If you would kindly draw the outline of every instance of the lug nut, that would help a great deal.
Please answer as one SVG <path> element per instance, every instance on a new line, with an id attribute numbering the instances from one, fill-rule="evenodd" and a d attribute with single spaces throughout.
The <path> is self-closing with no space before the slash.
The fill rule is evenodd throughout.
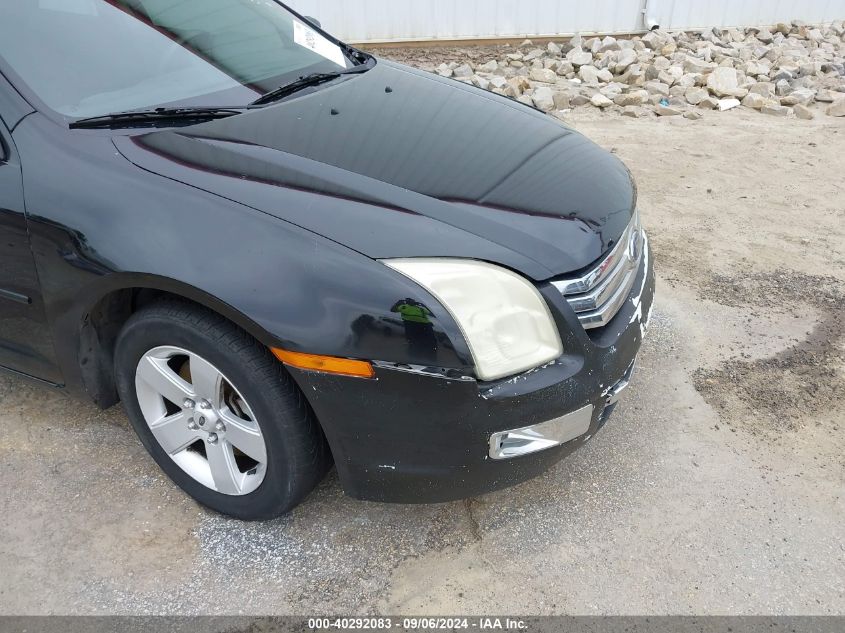
<path id="1" fill-rule="evenodd" d="M 195 402 L 189 398 L 186 398 L 183 402 L 183 407 L 187 409 L 193 409 L 195 406 Z"/>
<path id="2" fill-rule="evenodd" d="M 190 419 L 188 424 L 188 428 L 195 431 L 199 428 L 193 418 L 191 419 Z"/>
<path id="3" fill-rule="evenodd" d="M 226 431 L 226 428 L 223 422 L 217 422 L 216 427 L 215 425 L 215 430 L 222 433 Z"/>
<path id="4" fill-rule="evenodd" d="M 206 400 L 204 400 L 200 402 L 200 408 L 203 409 L 211 409 L 211 404 Z"/>
<path id="5" fill-rule="evenodd" d="M 217 434 L 213 433 L 212 433 L 208 436 L 207 440 L 209 444 L 215 444 L 218 442 L 218 438 Z"/>

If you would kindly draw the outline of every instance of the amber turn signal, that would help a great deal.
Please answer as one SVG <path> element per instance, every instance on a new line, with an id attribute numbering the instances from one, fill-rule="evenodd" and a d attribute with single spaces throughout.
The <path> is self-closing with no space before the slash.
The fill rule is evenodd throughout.
<path id="1" fill-rule="evenodd" d="M 340 375 L 367 378 L 372 378 L 376 375 L 370 362 L 328 356 L 316 355 L 288 351 L 276 348 L 270 348 L 274 355 L 285 364 L 296 368 Z"/>

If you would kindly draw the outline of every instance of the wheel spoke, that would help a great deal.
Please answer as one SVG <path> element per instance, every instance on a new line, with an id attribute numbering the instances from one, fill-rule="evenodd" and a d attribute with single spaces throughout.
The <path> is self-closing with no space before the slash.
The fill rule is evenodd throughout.
<path id="1" fill-rule="evenodd" d="M 221 391 L 223 377 L 221 373 L 211 364 L 195 354 L 190 354 L 190 369 L 192 385 L 197 396 L 208 399 L 212 406 L 216 408 L 220 407 Z"/>
<path id="2" fill-rule="evenodd" d="M 180 452 L 196 441 L 199 437 L 197 432 L 188 428 L 188 416 L 182 411 L 171 416 L 163 418 L 162 420 L 150 426 L 152 432 L 155 437 L 161 446 L 168 454 L 173 455 Z"/>
<path id="3" fill-rule="evenodd" d="M 139 364 L 137 375 L 148 385 L 159 394 L 174 404 L 181 407 L 185 398 L 193 397 L 191 386 L 170 369 L 167 363 L 146 355 Z"/>
<path id="4" fill-rule="evenodd" d="M 250 494 L 260 486 L 265 476 L 268 458 L 266 445 L 259 425 L 249 405 L 218 368 L 191 350 L 165 344 L 150 350 L 139 361 L 136 373 L 136 390 L 142 414 L 156 442 L 184 472 L 205 486 L 223 494 L 236 496 Z M 256 463 L 248 475 L 240 471 L 246 466 L 245 455 Z M 197 442 L 202 442 L 203 450 L 191 450 Z M 171 403 L 179 409 L 175 414 Z"/>
<path id="5" fill-rule="evenodd" d="M 236 495 L 241 493 L 240 481 L 242 476 L 237 467 L 232 448 L 228 441 L 222 441 L 215 444 L 206 444 L 206 452 L 213 480 L 217 491 L 224 494 Z"/>
<path id="6" fill-rule="evenodd" d="M 267 461 L 266 448 L 261 432 L 256 429 L 251 428 L 246 422 L 236 417 L 229 409 L 220 410 L 220 418 L 224 423 L 226 427 L 226 439 L 236 448 L 260 464 L 265 464 Z"/>

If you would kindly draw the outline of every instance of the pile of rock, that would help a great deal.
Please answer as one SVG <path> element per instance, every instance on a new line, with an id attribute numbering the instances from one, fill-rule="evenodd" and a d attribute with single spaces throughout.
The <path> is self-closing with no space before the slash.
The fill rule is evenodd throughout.
<path id="1" fill-rule="evenodd" d="M 845 23 L 840 21 L 826 26 L 810 26 L 797 21 L 772 28 L 714 29 L 698 33 L 654 31 L 631 39 L 574 37 L 564 43 L 551 42 L 542 48 L 527 40 L 518 47 L 503 47 L 498 58 L 475 64 L 455 62 L 438 66 L 434 72 L 501 94 L 561 117 L 574 106 L 589 106 L 634 117 L 649 115 L 701 118 L 701 110 L 728 110 L 741 105 L 769 115 L 813 119 L 818 111 L 833 116 L 845 116 Z"/>

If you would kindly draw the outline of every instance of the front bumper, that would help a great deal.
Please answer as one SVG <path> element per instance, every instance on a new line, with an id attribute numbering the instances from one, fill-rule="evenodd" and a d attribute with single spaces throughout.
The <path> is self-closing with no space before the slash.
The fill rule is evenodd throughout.
<path id="1" fill-rule="evenodd" d="M 377 366 L 375 381 L 290 369 L 320 421 L 329 442 L 344 490 L 351 496 L 369 500 L 404 503 L 433 503 L 460 499 L 515 485 L 537 476 L 590 439 L 607 420 L 628 381 L 648 323 L 655 289 L 651 255 L 646 253 L 629 297 L 612 321 L 599 330 L 585 331 L 560 292 L 549 283 L 539 288 L 549 304 L 563 340 L 564 355 L 552 363 L 518 376 L 490 383 L 419 372 L 409 368 Z M 549 436 L 564 443 L 551 442 L 545 449 L 525 454 L 494 456 L 499 433 L 566 419 L 563 435 Z"/>

